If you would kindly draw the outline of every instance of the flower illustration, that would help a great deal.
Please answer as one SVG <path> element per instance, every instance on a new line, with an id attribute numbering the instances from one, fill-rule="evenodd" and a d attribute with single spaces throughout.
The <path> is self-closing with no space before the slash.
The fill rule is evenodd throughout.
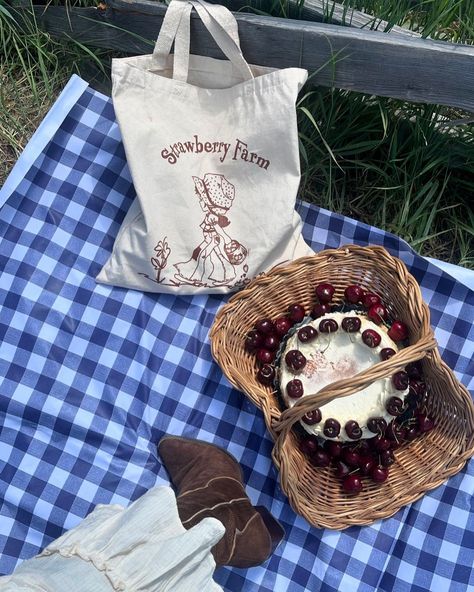
<path id="1" fill-rule="evenodd" d="M 155 255 L 151 258 L 151 262 L 155 270 L 157 271 L 156 280 L 159 284 L 162 270 L 166 267 L 167 261 L 171 252 L 171 250 L 167 242 L 167 237 L 164 237 L 164 239 L 158 242 L 154 249 Z"/>

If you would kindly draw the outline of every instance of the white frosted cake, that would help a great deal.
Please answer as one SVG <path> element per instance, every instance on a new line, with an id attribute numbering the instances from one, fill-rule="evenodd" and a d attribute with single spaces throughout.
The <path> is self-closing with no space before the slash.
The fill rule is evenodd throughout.
<path id="1" fill-rule="evenodd" d="M 288 340 L 280 359 L 279 378 L 281 394 L 287 406 L 291 407 L 303 396 L 315 394 L 328 384 L 351 377 L 381 361 L 381 352 L 388 347 L 396 353 L 400 348 L 387 334 L 387 329 L 382 325 L 375 324 L 364 315 L 353 311 L 329 313 L 308 323 L 304 327 L 311 327 L 308 342 L 308 328 L 303 340 L 299 336 L 301 327 Z M 302 420 L 301 424 L 307 432 L 328 439 L 343 441 L 353 441 L 360 438 L 372 438 L 375 433 L 367 428 L 367 422 L 372 418 L 383 418 L 388 425 L 394 419 L 394 415 L 389 413 L 386 407 L 389 400 L 395 396 L 403 401 L 408 392 L 408 388 L 401 390 L 396 388 L 391 376 L 372 383 L 365 389 L 351 395 L 334 400 L 319 408 L 321 416 L 318 422 L 311 424 Z M 324 434 L 325 422 L 329 419 L 336 420 L 340 426 L 340 432 L 332 437 Z M 345 428 L 348 422 L 355 422 L 363 434 L 350 438 Z M 320 331 L 321 323 L 325 323 L 327 328 L 329 318 L 329 332 Z M 370 339 L 376 332 L 376 345 Z M 289 364 L 293 356 L 300 360 Z M 356 329 L 350 324 L 356 323 Z"/>

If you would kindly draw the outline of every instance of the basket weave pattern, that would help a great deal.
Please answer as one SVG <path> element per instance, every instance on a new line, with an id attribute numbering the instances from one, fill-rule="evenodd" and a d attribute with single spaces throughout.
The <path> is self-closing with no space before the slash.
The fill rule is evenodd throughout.
<path id="1" fill-rule="evenodd" d="M 323 251 L 316 255 L 300 259 L 284 267 L 279 267 L 256 279 L 244 290 L 235 295 L 219 312 L 211 331 L 212 354 L 231 383 L 246 394 L 263 413 L 267 427 L 275 442 L 272 457 L 280 473 L 281 486 L 294 510 L 315 526 L 339 529 L 366 524 L 392 515 L 405 505 L 414 501 L 462 469 L 467 459 L 474 455 L 474 405 L 469 394 L 441 359 L 430 323 L 428 306 L 423 302 L 417 282 L 408 272 L 404 264 L 381 247 L 349 246 Z M 332 303 L 342 303 L 344 290 L 349 284 L 357 284 L 366 290 L 379 294 L 391 317 L 400 319 L 410 328 L 409 345 L 389 360 L 376 364 L 353 377 L 330 384 L 316 394 L 303 397 L 291 408 L 281 410 L 275 391 L 259 383 L 256 377 L 257 366 L 254 357 L 244 350 L 245 336 L 259 319 L 266 317 L 274 319 L 286 313 L 290 303 L 302 303 L 308 311 L 315 304 L 314 289 L 318 283 L 330 282 L 336 290 Z M 421 360 L 425 381 L 428 387 L 425 409 L 436 421 L 436 429 L 395 451 L 396 463 L 391 467 L 389 479 L 381 485 L 364 480 L 364 491 L 355 497 L 345 494 L 331 468 L 315 468 L 298 448 L 298 437 L 292 428 L 306 412 L 335 398 L 347 396 L 382 378 L 389 376 L 415 360 Z"/>

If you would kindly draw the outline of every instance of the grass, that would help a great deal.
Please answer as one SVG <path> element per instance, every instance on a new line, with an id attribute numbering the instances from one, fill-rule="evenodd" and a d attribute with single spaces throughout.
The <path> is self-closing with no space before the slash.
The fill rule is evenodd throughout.
<path id="1" fill-rule="evenodd" d="M 302 171 L 301 194 L 306 200 L 385 229 L 402 237 L 419 252 L 474 269 L 474 215 L 471 203 L 474 192 L 474 129 L 468 115 L 439 106 L 421 105 L 307 85 L 299 98 L 298 109 Z M 85 47 L 73 41 L 59 41 L 42 32 L 32 22 L 21 35 L 15 26 L 14 13 L 4 0 L 0 0 L 0 76 L 3 82 L 0 93 L 0 184 L 44 115 L 71 74 L 75 71 L 89 80 L 91 68 L 107 77 L 112 52 Z M 405 26 L 424 36 L 467 43 L 474 43 L 474 3 L 469 0 L 340 0 L 346 7 L 349 20 L 351 8 L 362 9 L 392 26 Z M 291 18 L 299 17 L 304 1 L 291 4 L 285 0 L 254 1 L 253 10 Z M 92 5 L 93 0 L 79 0 L 80 5 Z M 327 1 L 326 12 L 329 17 L 333 3 Z"/>

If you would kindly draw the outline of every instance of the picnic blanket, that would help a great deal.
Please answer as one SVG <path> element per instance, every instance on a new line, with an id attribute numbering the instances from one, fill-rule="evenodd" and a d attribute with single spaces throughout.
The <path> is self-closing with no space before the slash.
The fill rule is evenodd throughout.
<path id="1" fill-rule="evenodd" d="M 228 300 L 228 296 L 180 296 L 146 293 L 96 284 L 94 278 L 109 256 L 121 222 L 135 195 L 111 101 L 74 75 L 29 144 L 0 193 L 0 574 L 10 574 L 20 561 L 33 556 L 54 539 L 81 521 L 99 502 L 127 504 L 155 485 L 169 483 L 155 446 L 165 433 L 210 441 L 229 450 L 242 464 L 248 493 L 254 503 L 267 506 L 287 530 L 284 542 L 263 566 L 247 570 L 220 568 L 214 578 L 228 592 L 452 591 L 474 590 L 474 515 L 471 510 L 474 487 L 474 465 L 472 461 L 456 476 L 388 519 L 340 532 L 314 528 L 293 512 L 279 486 L 278 475 L 271 461 L 272 444 L 261 414 L 241 393 L 232 388 L 211 356 L 208 333 L 218 309 Z M 467 286 L 419 255 L 395 235 L 299 201 L 298 209 L 304 221 L 304 236 L 316 251 L 349 243 L 381 245 L 403 260 L 420 283 L 443 358 L 467 388 L 474 388 L 474 294 Z"/>

